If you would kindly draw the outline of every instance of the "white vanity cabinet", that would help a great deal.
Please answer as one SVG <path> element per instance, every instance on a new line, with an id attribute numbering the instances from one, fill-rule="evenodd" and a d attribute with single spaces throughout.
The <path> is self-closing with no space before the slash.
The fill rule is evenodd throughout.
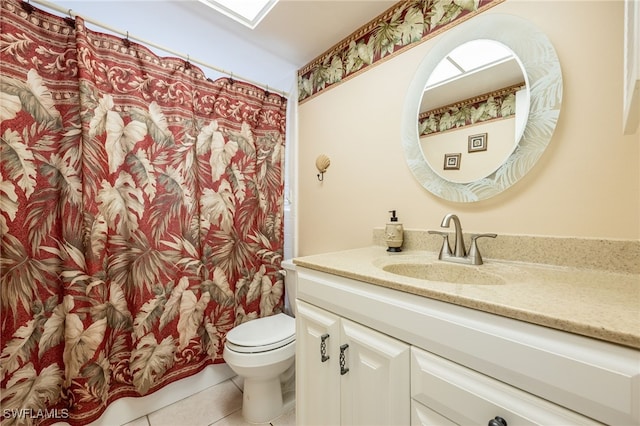
<path id="1" fill-rule="evenodd" d="M 298 392 L 296 412 L 297 423 L 303 425 L 409 425 L 409 390 L 410 346 L 397 340 L 310 304 L 297 300 L 296 367 Z"/>
<path id="2" fill-rule="evenodd" d="M 556 425 L 605 424 L 626 426 L 640 424 L 640 351 L 630 348 L 520 321 L 304 267 L 297 265 L 297 406 L 298 425 L 372 424 L 435 425 L 471 424 L 501 426 L 496 417 L 505 419 L 508 426 L 523 424 Z M 346 354 L 348 373 L 340 376 L 340 346 L 347 344 Z M 325 339 L 328 361 L 322 362 L 322 335 L 331 336 Z"/>

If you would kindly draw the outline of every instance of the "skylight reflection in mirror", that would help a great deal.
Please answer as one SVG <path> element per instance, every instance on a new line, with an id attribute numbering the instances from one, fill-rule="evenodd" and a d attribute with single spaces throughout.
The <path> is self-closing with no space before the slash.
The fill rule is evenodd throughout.
<path id="1" fill-rule="evenodd" d="M 503 62 L 513 57 L 512 51 L 502 44 L 489 40 L 484 39 L 482 40 L 475 40 L 462 44 L 452 51 L 443 59 L 433 71 L 426 84 L 425 90 L 451 81 L 501 62 Z"/>

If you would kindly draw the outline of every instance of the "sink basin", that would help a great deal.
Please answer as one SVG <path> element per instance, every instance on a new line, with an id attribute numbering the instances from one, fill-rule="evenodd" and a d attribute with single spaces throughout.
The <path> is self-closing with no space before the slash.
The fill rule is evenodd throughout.
<path id="1" fill-rule="evenodd" d="M 399 262 L 381 265 L 381 269 L 387 272 L 407 277 L 419 279 L 457 284 L 490 285 L 496 285 L 505 284 L 505 279 L 489 272 L 482 271 L 482 266 L 475 266 L 442 262 L 418 263 Z"/>

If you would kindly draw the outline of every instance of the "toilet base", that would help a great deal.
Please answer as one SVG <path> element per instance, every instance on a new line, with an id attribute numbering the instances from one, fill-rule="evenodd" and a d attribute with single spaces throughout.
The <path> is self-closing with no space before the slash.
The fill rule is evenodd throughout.
<path id="1" fill-rule="evenodd" d="M 263 423 L 268 423 L 281 415 L 283 410 L 283 402 L 281 386 L 279 377 L 267 380 L 244 378 L 243 404 L 242 409 L 243 417 L 247 422 L 260 424 Z"/>
<path id="2" fill-rule="evenodd" d="M 243 401 L 242 412 L 245 421 L 255 424 L 264 424 L 269 423 L 282 415 L 285 410 L 292 407 L 295 403 L 295 366 L 293 365 L 280 376 L 270 379 L 254 379 L 244 378 L 243 391 Z"/>

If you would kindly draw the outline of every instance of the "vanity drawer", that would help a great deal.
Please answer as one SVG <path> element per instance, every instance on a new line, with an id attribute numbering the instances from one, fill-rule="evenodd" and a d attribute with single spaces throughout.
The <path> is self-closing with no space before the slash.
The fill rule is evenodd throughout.
<path id="1" fill-rule="evenodd" d="M 411 402 L 411 426 L 457 426 L 457 425 L 445 417 L 442 416 L 428 407 L 412 399 Z"/>
<path id="2" fill-rule="evenodd" d="M 413 419 L 420 424 L 436 424 L 431 422 L 434 414 L 431 410 L 444 417 L 453 424 L 468 425 L 485 425 L 497 416 L 503 418 L 509 426 L 524 424 L 555 425 L 563 424 L 580 425 L 595 425 L 600 423 L 501 382 L 421 349 L 412 346 L 411 363 L 411 398 L 424 405 L 427 411 L 416 405 L 412 410 Z M 421 412 L 425 416 L 420 420 Z"/>

